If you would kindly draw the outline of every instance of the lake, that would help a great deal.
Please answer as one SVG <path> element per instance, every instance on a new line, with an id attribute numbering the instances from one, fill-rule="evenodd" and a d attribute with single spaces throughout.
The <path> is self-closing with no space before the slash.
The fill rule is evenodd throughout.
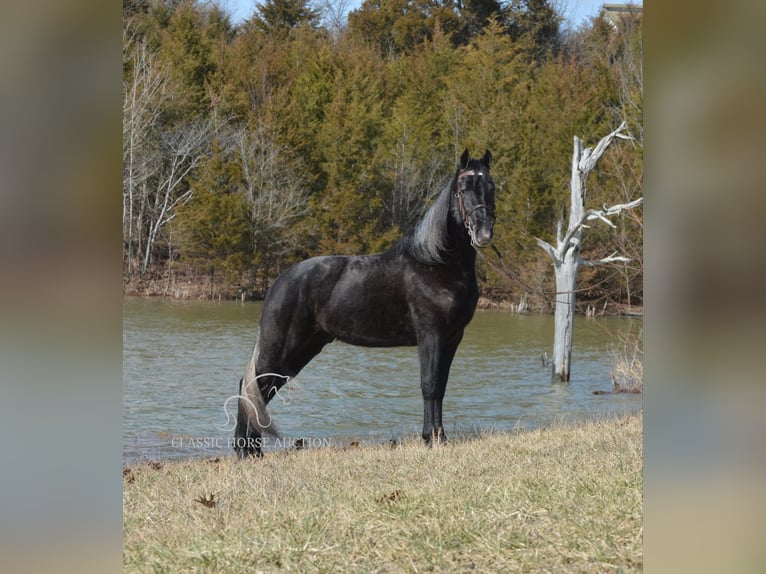
<path id="1" fill-rule="evenodd" d="M 191 301 L 126 297 L 123 304 L 123 458 L 126 463 L 167 458 L 224 456 L 233 454 L 230 444 L 236 412 L 235 394 L 253 347 L 262 303 Z M 571 383 L 551 383 L 549 367 L 543 367 L 541 356 L 552 349 L 553 321 L 552 315 L 517 315 L 506 312 L 477 310 L 454 359 L 444 402 L 444 427 L 448 437 L 471 435 L 479 431 L 537 427 L 567 421 L 639 411 L 643 396 L 634 394 L 592 394 L 611 390 L 612 350 L 620 333 L 642 329 L 641 318 L 575 318 Z M 264 450 L 287 448 L 295 438 L 304 438 L 309 446 L 345 445 L 351 441 L 381 442 L 419 435 L 423 426 L 417 348 L 367 349 L 336 342 L 329 345 L 270 402 L 269 409 L 284 438 Z"/>

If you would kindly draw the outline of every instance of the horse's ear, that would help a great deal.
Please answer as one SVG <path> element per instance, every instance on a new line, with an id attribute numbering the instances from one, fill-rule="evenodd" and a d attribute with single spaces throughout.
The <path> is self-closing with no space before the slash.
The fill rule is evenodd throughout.
<path id="1" fill-rule="evenodd" d="M 492 155 L 489 150 L 486 150 L 484 155 L 482 159 L 482 163 L 485 167 L 489 168 L 491 164 L 492 159 Z"/>
<path id="2" fill-rule="evenodd" d="M 460 169 L 466 169 L 468 165 L 468 163 L 470 159 L 470 155 L 468 149 L 466 148 L 462 154 L 460 158 Z"/>

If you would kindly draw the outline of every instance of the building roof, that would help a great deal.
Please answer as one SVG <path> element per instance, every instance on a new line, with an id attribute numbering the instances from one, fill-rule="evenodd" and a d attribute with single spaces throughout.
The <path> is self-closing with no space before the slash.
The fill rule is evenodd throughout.
<path id="1" fill-rule="evenodd" d="M 604 16 L 612 25 L 616 25 L 622 17 L 627 14 L 642 14 L 643 9 L 642 5 L 632 4 L 625 4 L 605 3 L 603 6 Z"/>

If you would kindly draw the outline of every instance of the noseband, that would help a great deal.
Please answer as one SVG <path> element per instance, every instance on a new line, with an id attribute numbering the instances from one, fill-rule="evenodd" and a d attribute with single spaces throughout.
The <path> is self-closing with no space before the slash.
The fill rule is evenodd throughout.
<path id="1" fill-rule="evenodd" d="M 478 244 L 475 237 L 475 231 L 472 224 L 471 225 L 470 217 L 475 211 L 481 208 L 487 209 L 487 204 L 479 204 L 472 208 L 470 211 L 466 212 L 462 193 L 458 187 L 456 187 L 455 196 L 457 200 L 460 213 L 465 227 L 468 232 L 472 246 L 477 248 Z M 480 176 L 484 175 L 482 171 L 477 171 L 470 169 L 461 172 L 458 176 L 458 180 L 462 178 L 476 175 Z"/>

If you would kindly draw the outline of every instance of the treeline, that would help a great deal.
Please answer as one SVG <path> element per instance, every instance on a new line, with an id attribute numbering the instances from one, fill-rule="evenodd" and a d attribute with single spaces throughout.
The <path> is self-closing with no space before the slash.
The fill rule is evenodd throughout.
<path id="1" fill-rule="evenodd" d="M 626 15 L 613 22 L 602 16 L 576 31 L 562 29 L 560 16 L 550 0 L 368 0 L 344 19 L 342 0 L 320 6 L 304 0 L 265 0 L 251 19 L 234 27 L 226 13 L 213 3 L 171 0 L 123 0 L 123 20 L 123 221 L 124 275 L 126 284 L 180 276 L 209 277 L 234 294 L 237 287 L 261 292 L 285 266 L 312 255 L 368 253 L 387 249 L 419 216 L 452 174 L 460 153 L 467 146 L 475 156 L 490 148 L 494 156 L 493 175 L 498 188 L 496 242 L 503 259 L 488 253 L 516 282 L 483 267 L 483 289 L 498 298 L 517 301 L 525 294 L 531 306 L 549 306 L 553 275 L 545 254 L 535 246 L 534 237 L 551 238 L 567 204 L 573 135 L 580 135 L 588 146 L 626 120 L 635 139 L 612 148 L 589 181 L 589 205 L 600 206 L 642 196 L 642 52 L 640 15 Z M 640 211 L 621 216 L 616 230 L 593 226 L 583 255 L 597 257 L 619 250 L 633 260 L 627 266 L 586 269 L 581 273 L 582 304 L 642 303 L 642 219 Z"/>

